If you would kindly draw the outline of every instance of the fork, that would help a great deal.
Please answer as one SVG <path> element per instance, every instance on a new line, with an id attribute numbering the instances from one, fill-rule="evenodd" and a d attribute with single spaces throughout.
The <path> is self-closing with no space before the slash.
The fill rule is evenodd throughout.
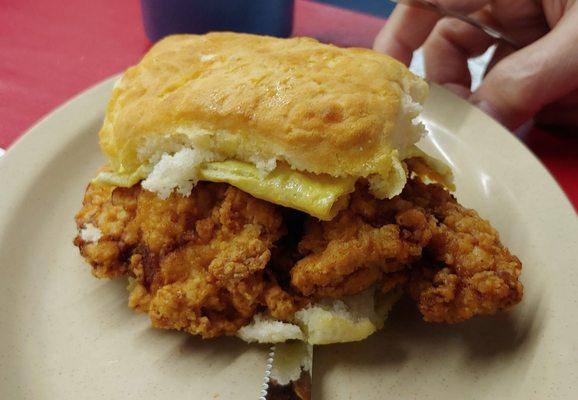
<path id="1" fill-rule="evenodd" d="M 507 35 L 488 25 L 468 16 L 448 9 L 432 1 L 426 0 L 390 0 L 391 2 L 421 8 L 438 12 L 442 16 L 454 18 L 458 19 L 475 27 L 482 31 L 491 37 L 507 44 L 515 50 L 521 49 L 522 45 Z"/>

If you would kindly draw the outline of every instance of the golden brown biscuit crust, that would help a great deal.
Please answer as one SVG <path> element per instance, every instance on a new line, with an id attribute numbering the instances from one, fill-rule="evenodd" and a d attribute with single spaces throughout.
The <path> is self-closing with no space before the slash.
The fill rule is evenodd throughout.
<path id="1" fill-rule="evenodd" d="M 297 169 L 340 176 L 367 176 L 374 173 L 386 174 L 391 167 L 392 150 L 408 137 L 407 131 L 394 138 L 404 90 L 419 102 L 423 102 L 427 92 L 427 84 L 409 72 L 405 66 L 389 57 L 366 49 L 346 49 L 324 44 L 308 38 L 283 39 L 234 33 L 212 33 L 205 35 L 177 35 L 166 38 L 155 45 L 136 66 L 129 68 L 114 90 L 100 134 L 100 143 L 115 169 L 135 170 L 153 151 L 170 151 L 176 144 L 201 147 L 219 152 L 230 158 L 246 161 L 275 158 L 284 160 Z M 154 143 L 149 152 L 142 150 L 150 140 Z"/>

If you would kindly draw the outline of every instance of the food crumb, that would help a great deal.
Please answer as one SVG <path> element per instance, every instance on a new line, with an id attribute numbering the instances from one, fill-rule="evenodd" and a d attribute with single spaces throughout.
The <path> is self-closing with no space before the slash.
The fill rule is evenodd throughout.
<path id="1" fill-rule="evenodd" d="M 102 232 L 94 225 L 90 223 L 84 224 L 80 231 L 80 236 L 83 241 L 88 242 L 98 242 L 99 240 L 102 236 Z"/>

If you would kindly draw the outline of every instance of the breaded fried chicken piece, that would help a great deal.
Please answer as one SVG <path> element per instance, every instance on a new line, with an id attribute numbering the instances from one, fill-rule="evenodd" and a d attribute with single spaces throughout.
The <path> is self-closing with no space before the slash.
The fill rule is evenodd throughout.
<path id="1" fill-rule="evenodd" d="M 365 184 L 359 184 L 351 197 L 349 206 L 331 221 L 323 222 L 302 213 L 259 200 L 229 185 L 200 182 L 188 197 L 175 194 L 164 200 L 136 185 L 130 188 L 119 188 L 98 184 L 89 185 L 77 222 L 79 230 L 93 224 L 103 235 L 95 242 L 82 240 L 82 233 L 74 240 L 82 254 L 92 265 L 94 274 L 99 277 L 131 276 L 134 280 L 130 287 L 129 305 L 134 309 L 148 313 L 155 327 L 183 330 L 206 337 L 234 334 L 241 327 L 249 323 L 256 313 L 265 312 L 277 320 L 290 321 L 294 313 L 311 302 L 324 298 L 337 298 L 356 293 L 376 284 L 384 293 L 400 286 L 405 287 L 417 304 L 426 321 L 455 323 L 479 314 L 489 314 L 508 308 L 521 300 L 523 289 L 519 279 L 522 263 L 500 244 L 497 232 L 474 211 L 462 207 L 449 192 L 439 185 L 425 185 L 416 178 L 409 180 L 401 195 L 389 200 L 379 200 L 370 195 Z"/>
<path id="2" fill-rule="evenodd" d="M 460 205 L 452 195 L 438 185 L 426 185 L 418 181 L 414 181 L 404 190 L 403 197 L 409 199 L 435 217 L 438 225 L 426 250 L 428 257 L 413 268 L 409 291 L 411 295 L 417 302 L 418 306 L 426 321 L 453 323 L 463 321 L 477 315 L 492 314 L 499 310 L 504 310 L 518 303 L 523 296 L 523 287 L 519 280 L 522 265 L 519 259 L 511 254 L 500 242 L 498 232 L 475 212 Z"/>
<path id="3" fill-rule="evenodd" d="M 393 277 L 390 273 L 407 268 L 412 262 L 420 258 L 423 248 L 430 240 L 434 226 L 434 220 L 426 215 L 423 210 L 416 208 L 409 202 L 398 199 L 387 201 L 380 201 L 371 196 L 364 187 L 358 187 L 347 210 L 342 211 L 333 221 L 320 222 L 310 218 L 306 223 L 306 232 L 299 244 L 299 251 L 304 257 L 296 263 L 291 271 L 292 283 L 301 293 L 318 297 L 337 297 L 357 293 L 378 282 L 383 285 Z M 390 290 L 397 285 L 390 285 Z"/>
<path id="4" fill-rule="evenodd" d="M 454 197 L 440 185 L 426 185 L 417 179 L 411 179 L 401 195 L 391 200 L 379 200 L 369 195 L 364 187 L 358 187 L 347 210 L 343 211 L 332 221 L 321 222 L 310 219 L 306 222 L 306 232 L 298 246 L 303 258 L 297 262 L 291 271 L 291 284 L 304 295 L 319 297 L 338 297 L 358 292 L 376 283 L 386 292 L 404 283 L 412 276 L 408 288 L 427 322 L 459 322 L 479 314 L 492 314 L 499 310 L 507 309 L 521 300 L 523 289 L 518 279 L 521 271 L 521 262 L 500 243 L 498 233 L 473 210 L 466 209 L 457 203 Z"/>
<path id="5" fill-rule="evenodd" d="M 95 243 L 86 242 L 79 236 L 75 241 L 83 256 L 92 264 L 94 274 L 99 277 L 112 277 L 127 273 L 134 278 L 129 303 L 131 307 L 149 314 L 154 326 L 182 330 L 208 338 L 224 334 L 233 334 L 242 326 L 248 323 L 258 308 L 269 307 L 273 315 L 283 320 L 296 311 L 295 301 L 263 273 L 271 255 L 270 249 L 283 233 L 282 218 L 275 205 L 256 199 L 226 184 L 200 183 L 188 198 L 174 194 L 164 201 L 152 193 L 141 189 L 140 184 L 130 188 L 115 188 L 106 185 L 92 184 L 88 187 L 83 207 L 77 216 L 78 228 L 92 224 L 102 231 L 102 237 Z"/>

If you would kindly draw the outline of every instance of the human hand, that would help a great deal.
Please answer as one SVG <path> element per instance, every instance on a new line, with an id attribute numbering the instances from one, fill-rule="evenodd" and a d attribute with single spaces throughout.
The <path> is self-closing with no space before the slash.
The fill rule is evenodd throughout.
<path id="1" fill-rule="evenodd" d="M 392 56 L 409 65 L 414 50 L 423 45 L 426 75 L 429 80 L 441 84 L 475 104 L 510 129 L 515 129 L 532 117 L 541 123 L 578 127 L 578 7 L 573 0 L 437 0 L 438 4 L 450 10 L 470 15 L 474 18 L 498 29 L 525 46 L 517 52 L 506 44 L 499 43 L 480 86 L 474 93 L 470 91 L 471 78 L 467 64 L 468 59 L 484 53 L 496 41 L 476 28 L 457 19 L 445 18 L 430 10 L 399 4 L 374 41 L 374 49 Z"/>

